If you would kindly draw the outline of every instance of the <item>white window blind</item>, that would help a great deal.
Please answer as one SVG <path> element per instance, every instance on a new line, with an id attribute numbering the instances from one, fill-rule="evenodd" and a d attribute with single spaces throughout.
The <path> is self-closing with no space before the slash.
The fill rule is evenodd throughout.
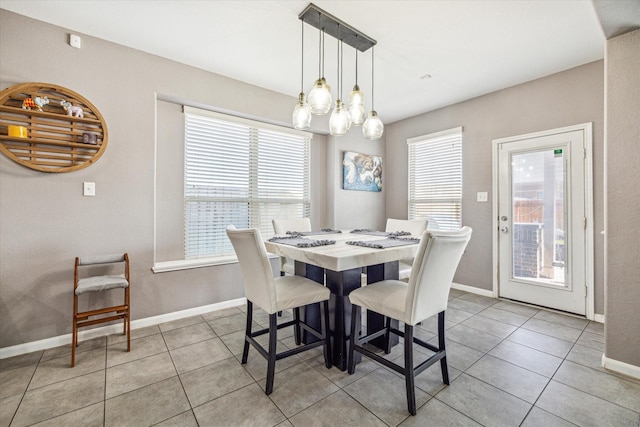
<path id="1" fill-rule="evenodd" d="M 462 127 L 445 131 L 408 139 L 408 219 L 425 218 L 429 219 L 429 228 L 452 229 L 457 229 L 461 227 L 462 178 Z"/>
<path id="2" fill-rule="evenodd" d="M 235 254 L 225 230 L 230 223 L 239 228 L 259 228 L 265 238 L 273 235 L 272 218 L 305 217 L 310 216 L 310 134 L 193 108 L 185 106 L 184 247 L 185 259 L 230 255 Z"/>

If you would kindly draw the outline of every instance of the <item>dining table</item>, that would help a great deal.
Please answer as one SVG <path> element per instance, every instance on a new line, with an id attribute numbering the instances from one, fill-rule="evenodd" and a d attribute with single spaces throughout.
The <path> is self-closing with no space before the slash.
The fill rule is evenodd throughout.
<path id="1" fill-rule="evenodd" d="M 343 371 L 347 369 L 352 308 L 349 298 L 349 293 L 363 285 L 363 273 L 366 274 L 366 285 L 388 279 L 398 279 L 398 260 L 415 257 L 420 237 L 401 232 L 390 233 L 367 229 L 343 230 L 322 229 L 318 231 L 304 232 L 288 231 L 286 235 L 275 236 L 265 241 L 265 247 L 268 252 L 295 260 L 295 273 L 327 286 L 332 294 L 329 302 L 330 320 L 330 333 L 332 340 L 332 364 Z M 367 312 L 366 325 L 368 333 L 385 328 L 386 318 L 376 313 Z M 316 327 L 320 327 L 320 310 L 319 303 L 305 307 L 304 313 L 305 321 Z M 387 344 L 382 336 L 371 343 L 387 353 L 393 345 L 398 344 L 398 337 L 392 334 Z M 308 342 L 314 338 L 310 334 L 303 336 L 303 341 Z M 398 327 L 398 322 L 393 320 L 392 327 Z"/>

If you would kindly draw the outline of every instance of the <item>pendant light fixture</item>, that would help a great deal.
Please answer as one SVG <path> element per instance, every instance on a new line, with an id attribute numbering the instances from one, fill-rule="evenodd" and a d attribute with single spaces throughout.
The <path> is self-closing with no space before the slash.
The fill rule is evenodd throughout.
<path id="1" fill-rule="evenodd" d="M 358 85 L 358 51 L 365 52 L 373 47 L 378 42 L 313 4 L 309 3 L 307 7 L 297 17 L 305 23 L 319 29 L 318 59 L 318 78 L 305 100 L 302 88 L 293 115 L 293 124 L 296 129 L 309 129 L 311 117 L 308 112 L 313 115 L 324 115 L 331 109 L 332 101 L 331 89 L 324 76 L 325 46 L 325 33 L 337 39 L 338 43 L 338 83 L 335 106 L 329 119 L 329 134 L 334 135 L 343 135 L 347 133 L 352 125 L 362 125 L 362 131 L 365 138 L 373 140 L 380 138 L 384 127 L 373 107 L 373 92 L 372 96 L 372 107 L 365 121 L 364 95 Z M 344 67 L 343 61 L 344 49 L 344 43 L 356 49 L 355 84 L 349 95 L 348 103 L 342 102 L 342 97 L 344 88 L 342 82 Z M 372 54 L 372 93 L 373 89 L 373 52 Z M 304 33 L 302 38 L 304 50 Z M 306 106 L 308 102 L 308 111 Z"/>
<path id="2" fill-rule="evenodd" d="M 353 125 L 357 126 L 362 125 L 365 119 L 364 98 L 364 93 L 360 89 L 358 85 L 358 50 L 357 46 L 358 42 L 358 36 L 356 33 L 355 64 L 355 84 L 349 96 L 349 113 L 351 117 Z"/>
<path id="3" fill-rule="evenodd" d="M 298 97 L 298 101 L 294 109 L 292 116 L 293 125 L 295 129 L 304 130 L 308 129 L 310 127 L 311 117 L 311 112 L 310 107 L 305 98 L 304 87 L 304 21 L 302 21 L 301 38 L 301 65 L 302 63 L 301 72 L 301 91 Z"/>
<path id="4" fill-rule="evenodd" d="M 384 126 L 377 113 L 374 107 L 374 49 L 372 46 L 372 81 L 371 104 L 372 108 L 368 115 L 368 116 L 363 125 L 362 130 L 364 137 L 370 140 L 375 140 L 379 139 L 382 135 L 384 130 Z"/>
<path id="5" fill-rule="evenodd" d="M 340 27 L 338 24 L 338 58 L 337 62 L 338 64 L 338 85 L 336 105 L 330 117 L 329 126 L 330 134 L 335 136 L 347 134 L 351 126 L 351 117 L 348 110 L 341 100 L 342 88 L 342 68 L 343 46 L 342 40 L 340 37 Z"/>
<path id="6" fill-rule="evenodd" d="M 319 41 L 319 76 L 308 96 L 308 101 L 312 115 L 325 115 L 330 109 L 332 101 L 331 90 L 324 77 L 324 37 L 325 33 L 324 28 L 321 29 Z"/>

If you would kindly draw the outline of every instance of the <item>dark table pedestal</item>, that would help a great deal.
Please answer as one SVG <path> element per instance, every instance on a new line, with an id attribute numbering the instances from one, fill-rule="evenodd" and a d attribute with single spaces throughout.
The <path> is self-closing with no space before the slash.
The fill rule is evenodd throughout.
<path id="1" fill-rule="evenodd" d="M 303 263 L 296 261 L 296 274 L 304 276 L 319 283 L 327 285 L 331 292 L 331 298 L 329 303 L 330 317 L 330 327 L 332 339 L 332 364 L 342 370 L 346 370 L 348 365 L 348 351 L 352 306 L 348 297 L 349 293 L 355 289 L 361 287 L 361 280 L 362 268 L 357 268 L 338 272 Z M 368 284 L 381 280 L 398 278 L 398 261 L 366 267 Z M 305 321 L 309 323 L 315 328 L 320 328 L 320 304 L 314 304 L 306 307 L 304 311 Z M 375 313 L 367 312 L 367 325 L 370 331 L 384 328 L 385 317 Z M 383 350 L 390 351 L 390 349 L 384 349 L 384 340 L 381 338 L 372 343 Z M 302 341 L 306 343 L 317 339 L 309 334 L 303 334 Z M 391 335 L 390 346 L 397 344 L 399 340 L 397 336 Z M 362 356 L 356 352 L 357 363 Z M 399 323 L 394 320 L 396 329 Z"/>

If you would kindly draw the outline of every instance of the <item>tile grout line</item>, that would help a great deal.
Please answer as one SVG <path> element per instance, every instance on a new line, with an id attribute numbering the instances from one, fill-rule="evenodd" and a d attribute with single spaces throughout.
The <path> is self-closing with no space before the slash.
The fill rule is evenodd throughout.
<path id="1" fill-rule="evenodd" d="M 553 380 L 555 376 L 562 366 L 567 359 L 567 357 L 571 352 L 577 343 L 577 339 L 571 346 L 571 347 L 564 357 L 563 356 L 562 361 L 554 371 L 549 380 L 545 386 L 536 399 L 532 406 L 532 407 L 537 407 L 536 405 L 539 400 Z M 547 412 L 563 420 L 573 424 L 570 420 L 567 420 L 561 416 L 548 411 L 540 407 L 538 408 Z M 581 336 L 584 330 L 588 324 L 588 322 L 581 332 Z"/>
<path id="2" fill-rule="evenodd" d="M 468 371 L 481 360 L 488 355 L 492 357 L 496 357 L 489 354 L 489 352 L 493 350 L 508 338 L 512 334 L 516 332 L 521 327 L 517 327 L 515 330 L 506 337 L 502 338 L 498 343 L 486 352 L 479 358 L 463 371 L 460 375 L 465 374 L 489 386 L 505 393 L 526 403 L 531 405 L 527 412 L 520 423 L 524 422 L 531 411 L 535 404 L 532 404 L 517 396 L 507 391 L 500 388 L 472 375 Z M 503 360 L 504 362 L 520 368 L 529 371 L 528 369 L 521 367 L 510 362 L 509 361 L 498 358 L 499 360 Z M 496 304 L 493 304 L 480 312 L 473 315 L 481 315 L 481 313 Z M 477 423 L 482 424 L 479 420 L 474 419 L 465 414 L 463 414 L 470 418 Z M 551 380 L 551 378 L 548 378 L 547 385 Z M 439 391 L 436 395 L 440 393 L 444 388 Z M 490 335 L 488 332 L 482 331 Z M 528 318 L 530 319 L 533 317 L 531 316 Z"/>
<path id="3" fill-rule="evenodd" d="M 614 377 L 618 380 L 626 380 L 609 373 L 600 371 L 588 365 L 585 365 L 579 362 L 575 362 L 567 359 L 573 350 L 579 347 L 592 348 L 578 343 L 578 342 L 585 332 L 597 335 L 602 335 L 595 332 L 587 331 L 587 329 L 592 322 L 587 321 L 581 329 L 558 322 L 550 321 L 546 319 L 534 317 L 543 310 L 539 309 L 536 313 L 527 316 L 523 314 L 509 311 L 495 306 L 498 302 L 485 307 L 477 313 L 471 313 L 458 308 L 455 309 L 470 314 L 470 317 L 455 323 L 452 327 L 462 324 L 475 316 L 481 316 L 495 322 L 510 326 L 516 329 L 504 338 L 481 329 L 473 328 L 466 324 L 467 327 L 487 334 L 500 339 L 496 344 L 486 351 L 481 351 L 481 356 L 460 373 L 465 374 L 474 379 L 524 402 L 531 405 L 520 423 L 521 426 L 527 419 L 535 406 L 538 410 L 543 411 L 571 423 L 571 421 L 565 419 L 561 416 L 552 413 L 546 410 L 536 406 L 541 397 L 548 388 L 552 381 L 593 397 L 594 398 L 623 409 L 630 411 L 634 413 L 638 413 L 638 411 L 633 410 L 607 399 L 582 390 L 571 385 L 558 381 L 554 378 L 557 374 L 565 362 L 570 362 L 595 373 Z M 468 371 L 487 355 L 494 357 L 504 362 L 514 366 L 542 376 L 546 378 L 546 383 L 532 404 L 511 393 L 487 382 L 468 373 Z M 522 366 L 520 366 L 512 362 L 490 354 L 488 354 L 505 341 L 528 348 L 547 355 L 561 359 L 561 361 L 553 372 L 550 377 L 538 373 Z M 520 329 L 539 334 L 544 336 L 561 340 L 571 344 L 569 349 L 564 356 L 560 357 L 542 350 L 523 344 L 513 341 L 508 341 L 509 337 Z M 314 358 L 299 361 L 295 366 L 303 363 L 307 367 L 322 375 L 327 380 L 337 387 L 337 390 L 308 406 L 300 410 L 289 417 L 287 417 L 269 395 L 270 401 L 286 420 L 290 422 L 290 419 L 295 416 L 334 395 L 339 391 L 345 392 L 362 408 L 377 419 L 386 424 L 379 416 L 344 390 L 344 387 L 353 383 L 351 382 L 343 387 L 338 384 L 339 378 L 332 379 L 321 372 L 317 369 L 314 362 Z M 552 326 L 559 326 L 581 331 L 577 339 L 573 341 L 568 341 L 546 333 L 528 329 L 524 325 L 530 320 L 534 318 Z M 516 314 L 528 318 L 525 322 L 520 325 L 514 325 L 504 321 L 484 316 L 482 313 L 491 308 L 508 313 Z M 174 415 L 168 418 L 169 419 L 187 412 L 191 413 L 197 424 L 199 424 L 194 412 L 194 408 L 188 397 L 181 375 L 178 371 L 175 361 L 168 347 L 167 341 L 163 331 L 159 328 L 158 330 L 162 337 L 163 343 L 170 358 L 174 369 L 179 380 L 184 394 L 189 404 L 189 410 Z M 108 367 L 109 355 L 108 337 L 105 337 L 104 351 L 105 353 L 103 373 L 104 377 L 102 414 L 103 418 L 102 424 L 107 425 L 107 410 L 106 406 L 107 400 L 106 396 L 107 386 L 107 373 L 110 368 Z M 43 350 L 38 359 L 35 363 L 36 367 L 31 375 L 14 413 L 9 421 L 13 422 L 21 406 L 28 391 L 28 387 L 33 381 L 39 368 L 43 362 L 45 355 Z M 471 420 L 478 421 L 466 414 L 448 405 L 437 397 L 442 391 L 447 389 L 447 387 L 442 387 L 433 395 L 423 389 L 420 389 L 430 397 L 420 408 L 428 404 L 429 400 L 434 399 L 454 411 Z M 225 335 L 229 335 L 234 332 L 222 335 L 218 335 L 209 321 L 208 321 L 201 316 L 204 324 L 207 323 L 208 327 L 212 330 L 216 338 L 218 338 L 231 355 L 230 357 L 222 360 L 233 358 L 240 363 L 227 344 L 221 339 Z M 229 392 L 203 403 L 197 407 L 221 398 L 241 389 L 255 384 L 261 388 L 257 379 L 242 365 L 243 369 L 251 378 L 252 382 L 244 387 Z M 78 410 L 88 406 L 84 406 L 81 408 L 77 408 L 64 414 L 60 414 L 42 421 L 51 420 Z M 245 314 L 241 311 L 237 313 L 227 315 L 213 320 L 223 319 L 238 314 Z M 469 300 L 459 297 L 467 294 L 463 294 L 453 299 L 459 299 L 474 304 L 479 304 Z M 472 349 L 470 350 L 479 351 L 473 347 L 470 347 L 463 343 L 452 341 L 457 344 Z M 120 366 L 141 359 L 134 359 L 114 366 Z M 170 331 L 182 329 L 193 325 L 187 325 L 178 328 L 168 330 Z M 410 417 L 406 417 L 399 422 L 400 424 L 406 421 Z M 373 370 L 362 377 L 363 378 L 377 370 Z M 430 334 L 434 334 L 427 329 L 422 329 Z M 282 338 L 278 341 L 286 346 Z M 155 384 L 165 380 L 161 380 L 153 383 Z M 67 380 L 61 380 L 53 383 L 61 382 Z M 151 357 L 157 354 L 144 356 Z M 59 358 L 69 357 L 64 355 Z M 135 389 L 128 392 L 132 392 L 139 389 Z M 176 348 L 183 348 L 183 345 Z M 221 362 L 217 361 L 210 364 Z M 85 375 L 91 374 L 87 372 Z M 144 387 L 152 385 L 148 384 Z M 78 376 L 69 379 L 80 377 Z M 359 378 L 354 381 L 358 381 Z M 192 372 L 193 370 L 187 371 Z"/>
<path id="4" fill-rule="evenodd" d="M 523 322 L 523 324 L 516 327 L 516 329 L 504 338 L 493 335 L 488 332 L 484 331 L 474 328 L 470 328 L 486 333 L 490 335 L 501 339 L 497 344 L 487 351 L 479 358 L 463 371 L 461 373 L 469 376 L 474 379 L 483 383 L 490 387 L 494 388 L 511 396 L 521 401 L 530 406 L 526 413 L 521 420 L 519 425 L 521 425 L 527 418 L 531 411 L 535 406 L 535 404 L 546 388 L 552 379 L 552 377 L 545 377 L 547 380 L 545 386 L 536 399 L 537 400 L 533 403 L 528 402 L 517 396 L 511 393 L 485 381 L 467 372 L 487 355 L 494 357 L 488 353 L 504 342 L 510 336 L 521 328 L 525 323 L 533 318 L 539 311 L 534 314 L 530 315 L 527 321 Z M 519 366 L 501 358 L 496 358 L 517 367 L 542 376 L 541 374 L 529 370 L 529 369 Z M 481 313 L 497 304 L 496 303 L 484 308 L 484 309 L 479 312 L 474 314 L 469 318 L 464 320 L 466 321 L 472 318 L 477 315 L 483 316 Z M 438 393 L 439 395 L 446 387 L 440 390 L 432 397 L 437 398 Z M 480 421 L 463 414 L 465 416 L 482 425 Z M 516 326 L 504 322 L 493 319 L 492 320 L 512 326 Z M 506 309 L 501 311 L 507 311 Z M 461 343 L 457 344 L 465 345 Z M 499 310 L 499 308 L 495 308 Z M 461 324 L 461 322 L 457 324 Z M 546 352 L 542 352 L 546 354 Z M 447 403 L 441 402 L 445 404 Z M 457 411 L 461 413 L 463 412 Z"/>

